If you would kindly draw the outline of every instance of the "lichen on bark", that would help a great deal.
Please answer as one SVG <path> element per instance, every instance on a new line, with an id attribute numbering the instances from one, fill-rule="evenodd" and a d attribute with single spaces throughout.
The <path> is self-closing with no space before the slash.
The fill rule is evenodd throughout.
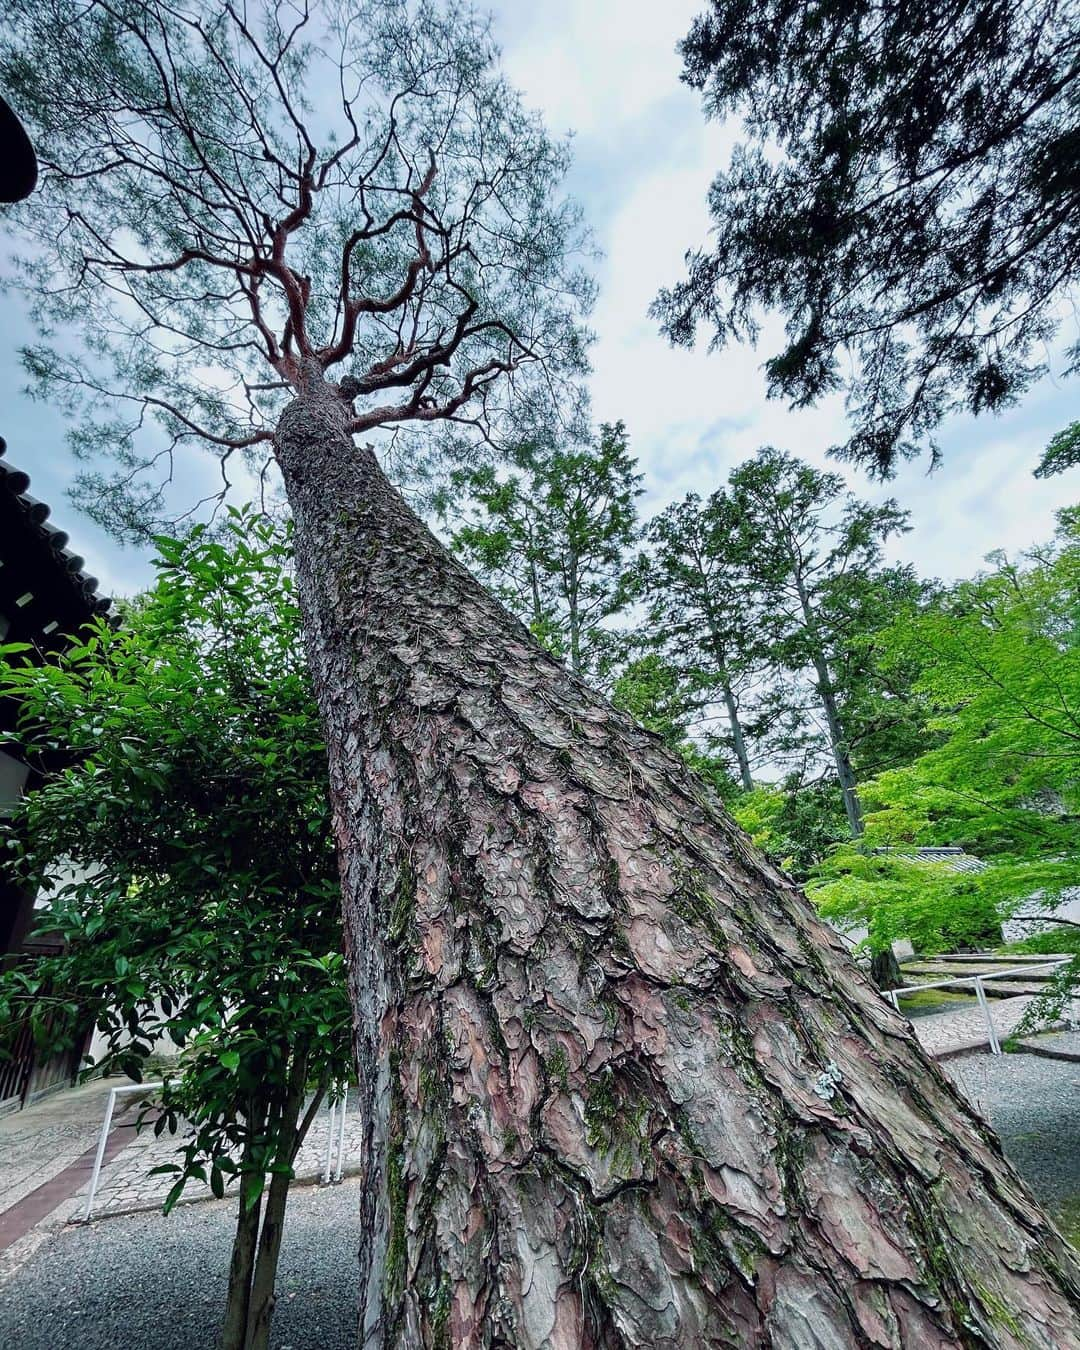
<path id="1" fill-rule="evenodd" d="M 436 541 L 383 478 L 372 453 L 344 437 L 340 402 L 328 387 L 310 391 L 284 415 L 276 442 L 296 523 L 297 571 L 314 677 L 326 726 L 353 994 L 366 1148 L 361 1257 L 363 1346 L 498 1347 L 1044 1347 L 1080 1342 L 1079 1276 L 1071 1253 L 1024 1190 L 987 1127 L 920 1051 L 906 1022 L 879 997 L 790 882 L 751 849 L 708 790 L 658 742 L 552 661 Z"/>

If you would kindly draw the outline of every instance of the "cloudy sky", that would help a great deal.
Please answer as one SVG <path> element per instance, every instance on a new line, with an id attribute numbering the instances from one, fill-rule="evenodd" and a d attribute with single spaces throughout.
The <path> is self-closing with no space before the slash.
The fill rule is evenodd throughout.
<path id="1" fill-rule="evenodd" d="M 696 95 L 680 84 L 676 45 L 700 5 L 696 0 L 547 0 L 542 6 L 504 0 L 494 6 L 495 26 L 509 75 L 555 131 L 575 132 L 575 162 L 569 188 L 583 203 L 601 249 L 592 395 L 597 420 L 624 420 L 646 477 L 648 513 L 692 489 L 707 493 L 761 444 L 775 444 L 822 465 L 825 447 L 844 437 L 844 414 L 838 399 L 797 414 L 765 399 L 761 363 L 769 353 L 768 328 L 761 349 L 733 348 L 718 354 L 670 350 L 646 312 L 657 290 L 680 276 L 684 251 L 707 239 L 706 189 L 733 143 L 729 128 L 705 124 Z M 1014 412 L 998 419 L 957 417 L 943 433 L 944 465 L 930 476 L 925 462 L 906 466 L 886 489 L 871 484 L 857 471 L 845 470 L 853 487 L 868 498 L 895 495 L 912 513 L 913 531 L 895 544 L 894 554 L 928 575 L 955 577 L 972 572 L 991 548 L 1018 549 L 1050 535 L 1054 510 L 1080 495 L 1080 471 L 1042 483 L 1030 474 L 1051 435 L 1076 417 L 1076 387 L 1049 375 Z M 0 346 L 0 432 L 8 441 L 10 458 L 32 473 L 34 494 L 47 500 L 104 587 L 115 594 L 131 592 L 149 577 L 147 561 L 133 550 L 121 550 L 62 499 L 72 472 L 60 417 L 25 397 L 14 350 L 31 336 L 16 300 L 4 298 Z"/>

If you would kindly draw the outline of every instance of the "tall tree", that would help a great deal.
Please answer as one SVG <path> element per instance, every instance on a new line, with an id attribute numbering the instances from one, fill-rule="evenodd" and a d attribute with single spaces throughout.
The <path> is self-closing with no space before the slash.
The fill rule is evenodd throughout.
<path id="1" fill-rule="evenodd" d="M 841 452 L 883 475 L 929 442 L 946 413 L 961 406 L 976 413 L 1008 407 L 1043 368 L 1043 352 L 1060 325 L 1060 304 L 1080 277 L 1080 47 L 1073 0 L 920 0 L 900 6 L 881 0 L 712 0 L 682 45 L 685 81 L 703 93 L 708 117 L 739 117 L 743 136 L 708 194 L 716 242 L 688 256 L 688 277 L 660 295 L 653 308 L 673 341 L 689 345 L 700 322 L 711 330 L 713 345 L 758 337 L 761 310 L 779 311 L 786 321 L 787 344 L 766 362 L 769 392 L 802 407 L 841 387 L 847 394 L 854 427 Z M 1065 362 L 1072 373 L 1080 349 L 1073 347 Z"/>
<path id="2" fill-rule="evenodd" d="M 736 502 L 726 493 L 718 490 L 704 502 L 693 493 L 651 521 L 648 531 L 651 553 L 644 561 L 641 575 L 645 593 L 651 603 L 650 621 L 673 656 L 702 693 L 715 692 L 722 702 L 727 725 L 726 740 L 736 764 L 739 780 L 745 792 L 753 790 L 752 766 L 739 698 L 761 665 L 755 588 L 750 581 L 746 559 L 735 544 L 741 529 Z"/>
<path id="3" fill-rule="evenodd" d="M 295 589 L 287 573 L 288 543 L 263 522 L 234 515 L 221 543 L 196 530 L 184 543 L 160 540 L 160 580 L 115 629 L 103 618 L 54 663 L 25 662 L 17 644 L 0 649 L 0 689 L 20 706 L 19 733 L 31 747 L 60 743 L 74 762 L 28 796 L 5 826 L 10 862 L 25 885 L 43 891 L 36 925 L 65 939 L 66 949 L 0 978 L 0 1028 L 19 1027 L 27 1010 L 52 1041 L 78 1037 L 92 1018 L 103 1046 L 95 1067 L 135 1076 L 163 1037 L 183 1050 L 164 1070 L 156 1132 L 183 1130 L 172 1161 L 159 1168 L 176 1176 L 164 1206 L 168 1213 L 192 1178 L 209 1184 L 216 1197 L 235 1184 L 238 1214 L 220 1342 L 223 1350 L 266 1350 L 276 1275 L 293 1162 L 328 1088 L 350 1072 L 351 1030 L 321 728 L 304 657 Z"/>
<path id="4" fill-rule="evenodd" d="M 859 686 L 851 668 L 857 648 L 855 639 L 866 631 L 870 601 L 880 598 L 882 583 L 882 544 L 891 534 L 907 528 L 906 514 L 891 500 L 878 507 L 856 500 L 838 474 L 825 474 L 783 452 L 767 447 L 730 474 L 733 517 L 740 525 L 734 545 L 758 591 L 771 657 L 780 671 L 796 678 L 807 670 L 853 837 L 862 831 L 853 748 L 854 717 L 845 718 L 845 705 Z M 798 694 L 782 681 L 773 692 L 788 721 L 803 731 L 805 723 Z"/>
<path id="5" fill-rule="evenodd" d="M 595 444 L 576 449 L 534 452 L 524 476 L 501 477 L 490 465 L 454 474 L 456 493 L 466 492 L 466 521 L 452 536 L 455 549 L 549 649 L 576 673 L 600 681 L 610 673 L 618 640 L 606 623 L 628 603 L 629 552 L 639 537 L 636 501 L 642 489 L 623 423 L 602 426 Z"/>
<path id="6" fill-rule="evenodd" d="M 567 350 L 565 219 L 549 205 L 556 155 L 493 74 L 483 36 L 464 12 L 370 5 L 339 33 L 378 61 L 344 68 L 344 91 L 391 86 L 399 94 L 320 153 L 299 99 L 331 85 L 320 56 L 278 23 L 257 39 L 233 10 L 192 11 L 43 0 L 17 6 L 0 73 L 42 130 L 45 193 L 63 219 L 40 235 L 49 275 L 81 300 L 67 311 L 97 332 L 114 290 L 175 298 L 158 310 L 152 375 L 189 350 L 175 330 L 191 318 L 211 329 L 235 294 L 258 301 L 235 338 L 261 348 L 292 397 L 274 424 L 273 446 L 294 516 L 297 576 L 313 679 L 325 725 L 354 1009 L 366 1166 L 360 1224 L 361 1339 L 364 1346 L 583 1346 L 889 1344 L 1008 1347 L 1080 1338 L 1080 1275 L 1072 1254 L 1013 1176 L 986 1126 L 918 1049 L 908 1024 L 880 1000 L 792 885 L 751 850 L 714 795 L 656 737 L 632 724 L 540 648 L 407 508 L 355 431 L 402 420 L 492 412 L 527 360 Z M 328 182 L 350 219 L 342 287 L 327 296 L 303 260 L 337 245 L 310 205 Z M 324 372 L 350 354 L 352 377 L 332 383 Z M 130 256 L 130 200 L 146 206 Z M 373 268 L 351 267 L 355 231 Z M 125 364 L 111 375 L 120 389 L 143 372 Z M 281 311 L 262 303 L 279 287 Z"/>

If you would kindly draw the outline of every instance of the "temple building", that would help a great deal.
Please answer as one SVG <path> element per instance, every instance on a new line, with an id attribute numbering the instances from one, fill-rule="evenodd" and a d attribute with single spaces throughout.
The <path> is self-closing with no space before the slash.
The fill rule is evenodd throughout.
<path id="1" fill-rule="evenodd" d="M 6 443 L 0 437 L 0 643 L 28 643 L 41 661 L 63 649 L 91 618 L 108 610 L 110 601 L 98 595 L 98 582 L 84 571 L 84 560 L 69 548 L 68 534 L 52 523 L 50 506 L 31 495 L 29 475 L 8 460 Z M 82 1059 L 83 1045 L 46 1061 L 36 1054 L 28 1025 L 19 1032 L 13 1058 L 0 1059 L 0 1112 L 19 1108 L 50 1089 L 71 1081 Z M 56 949 L 46 934 L 30 935 L 36 898 L 0 873 L 0 964 L 8 966 Z M 0 815 L 7 814 L 51 759 L 18 740 L 17 705 L 12 699 L 0 699 L 0 730 L 5 740 L 0 746 Z M 56 758 L 57 766 L 63 762 L 63 751 Z"/>

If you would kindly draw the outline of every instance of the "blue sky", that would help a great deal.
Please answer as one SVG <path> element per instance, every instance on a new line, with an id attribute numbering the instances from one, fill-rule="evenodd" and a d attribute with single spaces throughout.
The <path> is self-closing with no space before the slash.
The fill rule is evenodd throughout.
<path id="1" fill-rule="evenodd" d="M 658 288 L 679 278 L 684 251 L 707 239 L 706 189 L 733 144 L 731 128 L 705 124 L 696 95 L 679 83 L 680 62 L 674 48 L 700 5 L 698 0 L 548 0 L 543 6 L 505 0 L 494 6 L 495 27 L 509 77 L 545 115 L 552 130 L 575 132 L 575 162 L 569 188 L 582 201 L 604 255 L 597 270 L 601 289 L 593 324 L 598 336 L 593 355 L 592 397 L 597 420 L 624 419 L 647 480 L 644 510 L 650 513 L 690 490 L 708 492 L 761 444 L 775 444 L 822 465 L 825 447 L 844 437 L 844 414 L 839 399 L 797 414 L 765 399 L 761 365 L 770 348 L 768 324 L 758 352 L 741 346 L 718 353 L 672 351 L 645 312 Z M 907 465 L 887 488 L 871 484 L 857 471 L 844 470 L 855 490 L 868 497 L 896 496 L 912 513 L 913 531 L 896 542 L 893 556 L 914 563 L 923 574 L 950 577 L 970 574 L 993 547 L 1014 551 L 1050 535 L 1055 509 L 1080 497 L 1080 470 L 1043 483 L 1030 474 L 1052 433 L 1076 418 L 1077 385 L 1049 377 L 1038 384 L 1021 406 L 1000 419 L 956 417 L 943 433 L 944 465 L 930 476 L 925 461 Z M 121 549 L 63 499 L 74 468 L 64 443 L 64 422 L 51 409 L 26 399 L 15 351 L 32 336 L 18 301 L 6 296 L 0 333 L 0 432 L 9 442 L 9 457 L 32 474 L 34 494 L 47 500 L 105 590 L 128 594 L 150 579 L 148 559 L 133 549 Z"/>

